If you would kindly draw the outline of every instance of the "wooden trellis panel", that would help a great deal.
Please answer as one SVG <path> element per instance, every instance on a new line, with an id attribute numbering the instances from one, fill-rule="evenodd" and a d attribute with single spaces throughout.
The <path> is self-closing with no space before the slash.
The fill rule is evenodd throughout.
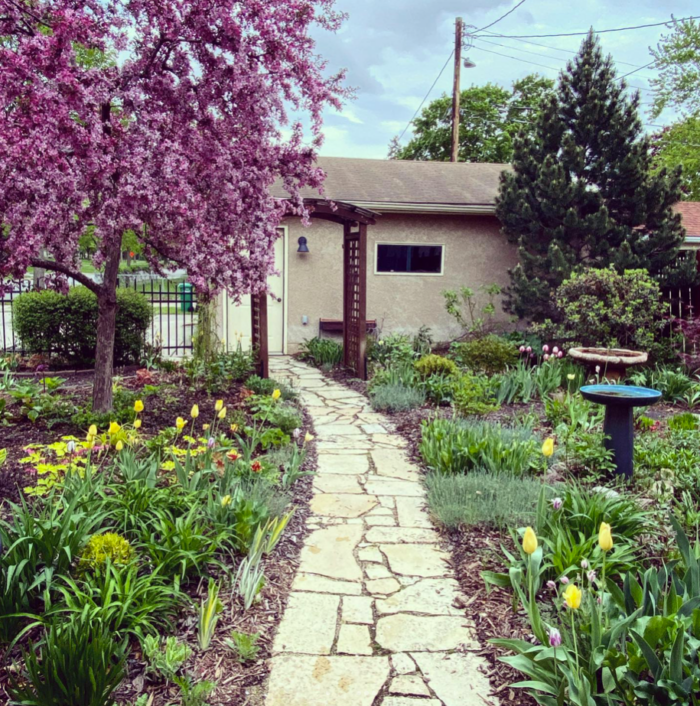
<path id="1" fill-rule="evenodd" d="M 353 224 L 345 222 L 344 227 L 344 301 L 343 321 L 344 365 L 362 379 L 367 379 L 366 352 L 366 294 L 367 224 L 355 224 L 356 230 L 353 230 Z"/>
<path id="2" fill-rule="evenodd" d="M 251 317 L 252 347 L 257 359 L 256 373 L 263 378 L 269 378 L 269 357 L 268 334 L 267 299 L 267 294 L 263 293 L 258 295 L 251 295 Z"/>

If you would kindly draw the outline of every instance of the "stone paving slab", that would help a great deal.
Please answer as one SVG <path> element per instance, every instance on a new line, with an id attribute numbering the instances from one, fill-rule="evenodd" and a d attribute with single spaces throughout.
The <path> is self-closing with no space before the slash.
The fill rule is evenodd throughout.
<path id="1" fill-rule="evenodd" d="M 292 359 L 276 357 L 271 360 L 271 376 L 290 381 L 314 420 L 318 466 L 307 524 L 312 529 L 303 546 L 291 596 L 274 640 L 265 706 L 497 706 L 498 702 L 490 696 L 484 661 L 468 651 L 475 647 L 473 626 L 463 613 L 461 596 L 439 534 L 435 530 L 427 510 L 420 469 L 405 455 L 406 441 L 391 431 L 395 428 L 388 418 L 373 411 L 365 398 Z"/>

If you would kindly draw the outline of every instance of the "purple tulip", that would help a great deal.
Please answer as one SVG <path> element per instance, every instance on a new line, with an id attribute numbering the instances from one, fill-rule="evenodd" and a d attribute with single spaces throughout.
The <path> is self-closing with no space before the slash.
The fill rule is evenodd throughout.
<path id="1" fill-rule="evenodd" d="M 209 449 L 213 449 L 216 443 L 214 438 L 212 437 L 210 437 L 207 442 L 207 448 Z"/>
<path id="2" fill-rule="evenodd" d="M 525 346 L 521 345 L 519 348 L 520 353 L 524 353 L 526 350 Z"/>
<path id="3" fill-rule="evenodd" d="M 546 586 L 551 590 L 556 590 L 556 584 L 554 581 L 550 580 L 548 582 L 547 580 Z"/>
<path id="4" fill-rule="evenodd" d="M 549 642 L 550 646 L 555 647 L 559 647 L 562 643 L 562 637 L 560 632 L 555 628 L 551 628 L 549 632 Z"/>
<path id="5" fill-rule="evenodd" d="M 559 497 L 556 497 L 551 501 L 552 507 L 554 511 L 558 511 L 562 508 L 563 504 L 563 500 Z"/>
<path id="6" fill-rule="evenodd" d="M 548 345 L 546 343 L 542 348 L 542 349 L 544 353 L 548 353 L 550 349 Z"/>
<path id="7" fill-rule="evenodd" d="M 527 346 L 526 348 L 526 352 L 531 353 L 532 351 L 532 350 L 531 346 Z"/>
<path id="8" fill-rule="evenodd" d="M 567 585 L 569 582 L 569 580 L 567 576 L 562 576 L 560 580 L 563 585 Z"/>

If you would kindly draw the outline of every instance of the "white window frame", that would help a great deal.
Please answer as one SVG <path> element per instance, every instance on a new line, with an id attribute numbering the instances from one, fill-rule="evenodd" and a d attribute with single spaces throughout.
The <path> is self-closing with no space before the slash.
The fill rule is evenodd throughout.
<path id="1" fill-rule="evenodd" d="M 444 276 L 444 269 L 446 244 L 438 242 L 426 242 L 384 241 L 378 241 L 375 243 L 374 256 L 374 274 L 378 276 L 406 276 L 413 277 L 417 276 L 422 277 L 439 277 Z M 441 252 L 440 271 L 435 273 L 419 272 L 388 272 L 378 271 L 378 249 L 380 245 L 408 246 L 429 247 L 441 247 Z"/>

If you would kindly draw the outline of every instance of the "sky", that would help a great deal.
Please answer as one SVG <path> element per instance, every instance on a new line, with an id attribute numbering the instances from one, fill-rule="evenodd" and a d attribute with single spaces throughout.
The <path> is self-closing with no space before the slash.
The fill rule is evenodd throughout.
<path id="1" fill-rule="evenodd" d="M 336 0 L 336 8 L 348 14 L 345 24 L 336 34 L 318 31 L 316 37 L 318 52 L 329 61 L 329 70 L 347 69 L 347 83 L 356 89 L 355 98 L 347 102 L 341 112 L 329 112 L 325 119 L 325 140 L 321 155 L 386 158 L 391 138 L 402 133 L 454 48 L 454 19 L 460 15 L 466 24 L 480 28 L 496 20 L 517 4 L 517 0 Z M 520 7 L 488 31 L 495 33 L 521 35 L 550 34 L 634 26 L 700 14 L 698 0 L 580 0 L 564 2 L 549 0 L 526 0 Z M 514 81 L 534 71 L 554 79 L 579 46 L 583 37 L 534 38 L 527 41 L 547 46 L 537 46 L 513 39 L 493 36 L 474 41 L 473 47 L 463 53 L 477 66 L 462 70 L 462 88 L 493 82 L 509 88 Z M 667 30 L 664 26 L 601 34 L 604 52 L 612 54 L 621 75 L 652 61 L 649 50 Z M 626 80 L 641 89 L 644 123 L 658 125 L 672 122 L 674 115 L 663 115 L 652 121 L 647 112 L 652 99 L 648 78 L 653 77 L 653 68 L 638 71 Z M 452 91 L 453 70 L 451 60 L 427 100 Z M 412 135 L 409 127 L 400 143 L 405 145 Z"/>

